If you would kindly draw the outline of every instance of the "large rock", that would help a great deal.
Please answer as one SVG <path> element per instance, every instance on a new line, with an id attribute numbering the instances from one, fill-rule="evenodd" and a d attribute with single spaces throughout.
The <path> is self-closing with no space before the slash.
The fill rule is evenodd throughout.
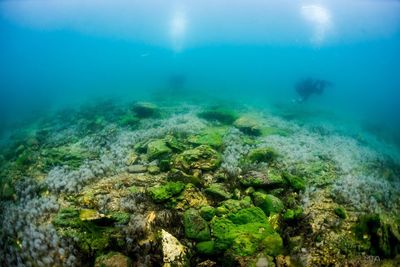
<path id="1" fill-rule="evenodd" d="M 161 238 L 163 258 L 163 267 L 170 267 L 174 266 L 178 267 L 183 266 L 189 266 L 189 263 L 187 255 L 187 248 L 180 243 L 175 237 L 166 231 L 162 229 L 161 232 Z"/>
<path id="2" fill-rule="evenodd" d="M 226 129 L 222 128 L 209 128 L 204 131 L 200 133 L 195 135 L 189 136 L 188 141 L 193 144 L 200 145 L 207 145 L 211 146 L 215 148 L 219 148 L 223 145 L 222 138 L 226 131 Z"/>
<path id="3" fill-rule="evenodd" d="M 244 133 L 250 135 L 256 136 L 260 136 L 262 133 L 262 129 L 261 125 L 257 119 L 253 117 L 249 116 L 241 116 L 241 117 L 237 119 L 234 123 L 235 128 L 236 127 Z"/>
<path id="4" fill-rule="evenodd" d="M 278 198 L 270 194 L 266 194 L 259 192 L 255 192 L 253 195 L 253 201 L 256 206 L 261 208 L 267 216 L 274 213 L 280 213 L 284 208 L 282 201 Z"/>
<path id="5" fill-rule="evenodd" d="M 275 188 L 284 186 L 284 180 L 281 175 L 281 174 L 271 171 L 269 171 L 265 170 L 264 172 L 258 171 L 250 171 L 242 176 L 240 179 L 240 183 L 244 186 L 249 187 L 249 186 L 256 187 L 264 187 Z"/>
<path id="6" fill-rule="evenodd" d="M 184 214 L 183 221 L 185 229 L 185 233 L 186 237 L 199 241 L 205 241 L 210 239 L 210 230 L 207 222 L 203 219 L 198 211 L 194 209 L 188 209 Z"/>
<path id="7" fill-rule="evenodd" d="M 218 122 L 224 124 L 231 124 L 236 120 L 238 116 L 237 115 L 234 111 L 224 108 L 213 108 L 199 113 L 199 117 L 200 117 L 212 122 Z"/>
<path id="8" fill-rule="evenodd" d="M 158 112 L 158 107 L 154 104 L 147 102 L 138 102 L 133 105 L 132 110 L 138 118 L 146 118 L 151 117 L 157 114 Z"/>
<path id="9" fill-rule="evenodd" d="M 130 267 L 132 266 L 132 262 L 130 258 L 118 252 L 111 252 L 105 255 L 102 255 L 96 258 L 94 267 Z"/>
<path id="10" fill-rule="evenodd" d="M 148 192 L 149 192 L 150 196 L 155 202 L 160 203 L 165 201 L 177 195 L 181 192 L 182 192 L 185 187 L 185 185 L 181 182 L 169 182 L 164 185 L 157 186 L 149 188 Z"/>
<path id="11" fill-rule="evenodd" d="M 221 157 L 219 153 L 207 145 L 202 145 L 193 149 L 187 150 L 180 154 L 175 157 L 173 164 L 175 168 L 180 169 L 186 171 L 190 171 L 194 169 L 198 169 L 207 171 L 216 169 L 221 163 Z"/>
<path id="12" fill-rule="evenodd" d="M 211 230 L 214 244 L 207 244 L 209 247 L 205 247 L 206 243 L 201 249 L 211 254 L 213 253 L 227 251 L 226 255 L 234 259 L 242 257 L 252 256 L 259 252 L 263 251 L 268 255 L 275 256 L 281 253 L 283 249 L 283 243 L 281 238 L 268 223 L 267 218 L 263 211 L 257 207 L 249 207 L 223 217 L 214 217 L 211 222 Z M 210 246 L 213 245 L 214 251 L 210 251 Z"/>
<path id="13" fill-rule="evenodd" d="M 158 140 L 154 140 L 147 144 L 147 155 L 150 161 L 151 160 L 157 159 L 159 158 L 166 155 L 171 152 L 171 150 L 167 145 L 165 141 L 161 139 L 156 139 Z"/>

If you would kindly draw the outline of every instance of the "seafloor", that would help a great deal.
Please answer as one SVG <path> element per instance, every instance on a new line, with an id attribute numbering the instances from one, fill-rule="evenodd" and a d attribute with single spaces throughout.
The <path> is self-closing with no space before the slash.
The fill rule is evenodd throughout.
<path id="1" fill-rule="evenodd" d="M 111 101 L 100 101 L 72 109 L 55 112 L 26 121 L 9 133 L 2 145 L 0 157 L 0 225 L 0 263 L 4 266 L 400 266 L 400 179 L 399 150 L 373 135 L 337 122 L 329 123 L 319 119 L 307 121 L 300 111 L 283 109 L 274 113 L 258 108 L 228 103 L 188 103 L 141 102 L 122 104 Z"/>

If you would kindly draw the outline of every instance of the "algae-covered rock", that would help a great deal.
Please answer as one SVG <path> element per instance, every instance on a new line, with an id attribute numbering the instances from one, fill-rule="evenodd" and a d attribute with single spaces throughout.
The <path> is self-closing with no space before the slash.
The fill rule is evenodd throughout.
<path id="1" fill-rule="evenodd" d="M 216 198 L 225 200 L 226 199 L 230 199 L 232 196 L 232 194 L 231 194 L 223 183 L 213 183 L 215 184 L 211 184 L 207 189 L 206 187 L 205 191 L 207 194 Z"/>
<path id="2" fill-rule="evenodd" d="M 160 168 L 158 166 L 154 165 L 151 165 L 147 167 L 147 170 L 150 174 L 155 175 L 160 173 Z"/>
<path id="3" fill-rule="evenodd" d="M 147 171 L 147 167 L 143 165 L 136 164 L 136 165 L 129 166 L 127 170 L 128 170 L 129 173 L 142 173 Z"/>
<path id="4" fill-rule="evenodd" d="M 151 160 L 157 159 L 170 153 L 172 151 L 171 150 L 167 145 L 165 141 L 161 139 L 157 139 L 152 141 L 147 144 L 147 155 L 150 161 Z"/>
<path id="5" fill-rule="evenodd" d="M 187 150 L 180 154 L 175 157 L 173 164 L 175 168 L 187 171 L 190 171 L 194 169 L 198 169 L 207 171 L 216 169 L 221 163 L 221 158 L 220 154 L 209 146 L 205 145 L 201 145 L 193 149 Z"/>
<path id="6" fill-rule="evenodd" d="M 400 242 L 399 223 L 383 215 L 375 214 L 371 215 L 365 215 L 359 218 L 358 222 L 355 228 L 355 231 L 358 238 L 362 240 L 366 240 L 370 241 L 371 249 L 370 253 L 373 255 L 377 255 L 385 257 L 392 257 L 398 255 L 400 252 Z"/>
<path id="7" fill-rule="evenodd" d="M 147 102 L 137 102 L 132 106 L 132 110 L 138 118 L 148 118 L 157 115 L 158 111 L 158 107 L 155 104 Z"/>
<path id="8" fill-rule="evenodd" d="M 14 198 L 15 193 L 15 189 L 13 183 L 11 179 L 1 178 L 0 176 L 0 200 L 10 200 Z"/>
<path id="9" fill-rule="evenodd" d="M 212 240 L 208 241 L 203 241 L 196 244 L 196 249 L 198 253 L 206 255 L 211 255 L 216 253 L 215 246 L 215 242 Z"/>
<path id="10" fill-rule="evenodd" d="M 337 207 L 334 209 L 334 213 L 339 217 L 342 219 L 346 219 L 347 218 L 347 214 L 346 210 L 342 207 Z"/>
<path id="11" fill-rule="evenodd" d="M 132 265 L 132 260 L 128 257 L 118 252 L 110 252 L 106 254 L 96 257 L 95 263 L 94 267 L 131 267 Z"/>
<path id="12" fill-rule="evenodd" d="M 65 208 L 60 210 L 54 218 L 52 222 L 61 237 L 67 238 L 73 240 L 76 244 L 80 251 L 88 255 L 92 255 L 98 252 L 105 251 L 110 245 L 111 239 L 117 239 L 118 233 L 117 229 L 113 227 L 113 221 L 110 216 L 101 215 L 97 212 L 92 210 L 86 210 L 82 211 L 74 208 Z"/>
<path id="13" fill-rule="evenodd" d="M 234 213 L 239 211 L 239 210 L 252 207 L 253 205 L 251 198 L 248 196 L 247 196 L 240 200 L 230 199 L 229 199 L 222 202 L 220 204 L 216 211 L 218 213 L 219 211 L 220 215 L 228 213 Z M 226 211 L 221 213 L 221 211 Z"/>
<path id="14" fill-rule="evenodd" d="M 306 187 L 305 182 L 305 180 L 298 176 L 289 174 L 290 173 L 284 173 L 283 176 L 286 181 L 291 187 L 297 191 L 304 191 Z"/>
<path id="15" fill-rule="evenodd" d="M 236 127 L 244 133 L 250 135 L 256 136 L 260 136 L 262 133 L 262 127 L 258 120 L 256 118 L 249 116 L 241 116 L 234 122 L 234 126 Z"/>
<path id="16" fill-rule="evenodd" d="M 268 217 L 271 213 L 279 213 L 283 210 L 284 206 L 281 200 L 278 198 L 270 194 L 266 194 L 259 192 L 255 192 L 253 195 L 253 199 L 254 205 L 261 208 L 265 213 Z"/>
<path id="17" fill-rule="evenodd" d="M 274 256 L 278 254 L 282 251 L 283 246 L 281 237 L 276 233 L 268 223 L 265 215 L 261 209 L 257 207 L 253 207 L 238 211 L 237 213 L 232 213 L 225 217 L 215 217 L 211 222 L 211 232 L 215 242 L 214 247 L 216 251 L 222 252 L 228 249 L 228 254 L 234 257 L 241 256 L 251 256 L 258 252 L 265 250 L 269 254 Z"/>
<path id="18" fill-rule="evenodd" d="M 223 145 L 222 138 L 226 131 L 226 129 L 222 128 L 209 128 L 204 131 L 200 133 L 195 135 L 189 136 L 188 141 L 189 142 L 196 145 L 208 145 L 215 148 L 219 148 Z"/>
<path id="19" fill-rule="evenodd" d="M 224 124 L 232 124 L 238 117 L 236 113 L 232 110 L 224 108 L 212 108 L 214 109 L 207 110 L 202 112 L 198 114 L 198 116 L 212 122 L 218 122 Z"/>
<path id="20" fill-rule="evenodd" d="M 197 209 L 203 207 L 208 207 L 208 201 L 207 199 L 197 187 L 192 184 L 188 183 L 190 184 L 186 184 L 184 191 L 178 196 L 174 199 L 175 205 L 174 209 L 181 210 L 185 210 L 189 208 L 195 208 Z"/>
<path id="21" fill-rule="evenodd" d="M 163 267 L 176 267 L 189 266 L 189 264 L 187 248 L 180 243 L 175 237 L 166 231 L 162 229 L 160 234 L 161 238 L 161 245 L 163 256 Z"/>
<path id="22" fill-rule="evenodd" d="M 258 148 L 251 150 L 247 156 L 248 159 L 252 162 L 258 163 L 261 162 L 267 162 L 269 163 L 275 161 L 278 157 L 279 156 L 278 154 L 273 148 L 269 147 L 260 147 L 262 148 Z"/>
<path id="23" fill-rule="evenodd" d="M 152 187 L 148 191 L 151 197 L 154 201 L 159 203 L 165 201 L 182 192 L 185 187 L 184 183 L 180 182 L 169 182 L 164 185 Z"/>
<path id="24" fill-rule="evenodd" d="M 274 171 L 269 170 L 264 172 L 258 171 L 250 171 L 246 173 L 241 177 L 240 178 L 240 182 L 243 186 L 250 187 L 263 187 L 274 188 L 281 187 L 283 186 L 285 181 L 284 180 L 281 175 L 282 174 L 277 173 Z"/>
<path id="25" fill-rule="evenodd" d="M 210 221 L 214 216 L 216 211 L 214 210 L 216 209 L 210 206 L 202 206 L 200 210 L 200 214 L 206 221 Z"/>
<path id="26" fill-rule="evenodd" d="M 185 233 L 186 237 L 199 241 L 205 241 L 210 239 L 210 230 L 207 222 L 203 219 L 198 211 L 194 209 L 189 209 L 184 213 L 183 220 L 184 225 L 185 229 Z"/>
<path id="27" fill-rule="evenodd" d="M 300 207 L 295 208 L 297 209 L 287 209 L 284 214 L 283 217 L 284 220 L 287 221 L 291 221 L 299 219 L 302 215 L 303 213 L 303 209 Z"/>

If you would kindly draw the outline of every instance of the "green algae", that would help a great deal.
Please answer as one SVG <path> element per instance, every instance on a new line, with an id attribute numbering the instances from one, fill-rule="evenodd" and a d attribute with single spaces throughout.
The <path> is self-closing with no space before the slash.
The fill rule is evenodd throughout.
<path id="1" fill-rule="evenodd" d="M 152 187 L 148 190 L 150 196 L 156 203 L 160 203 L 165 201 L 177 195 L 181 192 L 182 192 L 185 187 L 184 183 L 177 181 L 179 182 L 169 182 L 164 185 Z"/>
<path id="2" fill-rule="evenodd" d="M 183 216 L 183 222 L 185 230 L 185 233 L 186 237 L 199 241 L 203 241 L 210 240 L 210 229 L 207 222 L 203 219 L 198 211 L 194 209 L 190 209 L 186 211 L 185 212 Z"/>
<path id="3" fill-rule="evenodd" d="M 225 199 L 229 199 L 233 196 L 232 195 L 228 190 L 225 185 L 226 184 L 220 183 L 213 183 L 215 184 L 211 184 L 208 188 L 205 189 L 205 193 L 215 198 L 225 200 Z"/>
<path id="4" fill-rule="evenodd" d="M 157 115 L 158 115 L 159 110 L 157 106 L 155 104 L 147 102 L 137 102 L 132 106 L 132 110 L 138 118 L 146 118 L 153 117 Z"/>
<path id="5" fill-rule="evenodd" d="M 221 163 L 221 158 L 220 154 L 209 146 L 205 145 L 201 145 L 193 149 L 187 150 L 182 153 L 178 155 L 174 158 L 173 164 L 175 168 L 180 169 L 184 171 L 189 171 L 195 169 L 206 170 L 204 171 L 215 170 Z"/>
<path id="6" fill-rule="evenodd" d="M 199 212 L 200 212 L 201 217 L 205 219 L 206 221 L 210 221 L 215 215 L 216 211 L 215 208 L 214 208 L 210 206 L 204 206 L 202 207 L 201 207 Z"/>
<path id="7" fill-rule="evenodd" d="M 259 121 L 255 118 L 251 116 L 242 116 L 235 120 L 234 125 L 236 127 L 244 133 L 253 136 L 260 136 L 262 133 L 262 127 Z"/>
<path id="8" fill-rule="evenodd" d="M 342 219 L 346 219 L 347 218 L 347 214 L 346 210 L 342 207 L 336 207 L 334 210 L 334 212 L 338 217 Z"/>
<path id="9" fill-rule="evenodd" d="M 273 253 L 274 255 L 282 251 L 282 240 L 279 236 L 268 223 L 265 215 L 262 210 L 256 207 L 241 210 L 237 213 L 230 214 L 229 217 L 215 217 L 211 222 L 211 232 L 215 242 L 214 247 L 216 251 L 222 252 L 226 250 L 233 256 L 249 256 L 253 255 L 257 252 L 267 249 L 268 253 Z M 274 249 L 268 247 L 269 243 L 273 243 Z M 263 240 L 267 240 L 264 243 Z"/>
<path id="10" fill-rule="evenodd" d="M 304 191 L 306 188 L 305 180 L 302 178 L 298 176 L 287 173 L 284 173 L 283 176 L 286 181 L 290 187 L 291 186 L 294 190 L 299 191 Z"/>
<path id="11" fill-rule="evenodd" d="M 161 139 L 157 139 L 152 141 L 147 144 L 147 155 L 150 161 L 151 160 L 157 159 L 170 153 L 171 152 L 172 152 L 170 148 L 167 145 L 165 141 Z"/>
<path id="12" fill-rule="evenodd" d="M 209 241 L 203 241 L 196 244 L 196 248 L 197 252 L 201 254 L 208 255 L 216 254 L 215 245 L 215 241 L 211 240 Z"/>
<path id="13" fill-rule="evenodd" d="M 223 136 L 226 132 L 226 128 L 208 128 L 202 132 L 198 134 L 189 136 L 187 140 L 189 141 L 187 142 L 197 145 L 208 145 L 215 148 L 220 148 L 223 144 Z"/>
<path id="14" fill-rule="evenodd" d="M 118 231 L 113 226 L 113 221 L 110 220 L 111 225 L 103 226 L 103 222 L 97 219 L 91 220 L 81 220 L 81 211 L 74 208 L 64 208 L 57 213 L 52 222 L 61 237 L 73 239 L 82 252 L 87 254 L 92 255 L 98 252 L 105 251 L 110 245 L 112 239 L 118 238 Z"/>
<path id="15" fill-rule="evenodd" d="M 261 208 L 267 216 L 274 213 L 280 213 L 284 208 L 284 206 L 281 200 L 273 195 L 269 194 L 265 194 L 260 192 L 255 192 L 253 195 L 253 199 L 254 205 Z"/>
<path id="16" fill-rule="evenodd" d="M 232 110 L 224 108 L 212 108 L 214 109 L 207 110 L 199 113 L 198 115 L 199 117 L 207 120 L 213 122 L 218 122 L 222 124 L 232 124 L 238 117 L 238 115 Z"/>
<path id="17" fill-rule="evenodd" d="M 276 160 L 277 159 L 279 155 L 278 154 L 273 148 L 269 147 L 260 147 L 262 148 L 258 148 L 251 150 L 247 156 L 248 160 L 251 162 L 259 163 L 260 162 L 266 162 L 270 163 Z"/>

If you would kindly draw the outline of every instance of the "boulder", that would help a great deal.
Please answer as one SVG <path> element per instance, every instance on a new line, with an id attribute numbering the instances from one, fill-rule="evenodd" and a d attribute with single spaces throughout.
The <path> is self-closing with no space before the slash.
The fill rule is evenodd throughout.
<path id="1" fill-rule="evenodd" d="M 173 267 L 189 266 L 189 262 L 187 252 L 187 248 L 180 243 L 175 237 L 166 231 L 162 229 L 160 234 L 161 238 L 161 242 L 163 257 L 163 267 L 170 267 L 175 266 Z"/>

